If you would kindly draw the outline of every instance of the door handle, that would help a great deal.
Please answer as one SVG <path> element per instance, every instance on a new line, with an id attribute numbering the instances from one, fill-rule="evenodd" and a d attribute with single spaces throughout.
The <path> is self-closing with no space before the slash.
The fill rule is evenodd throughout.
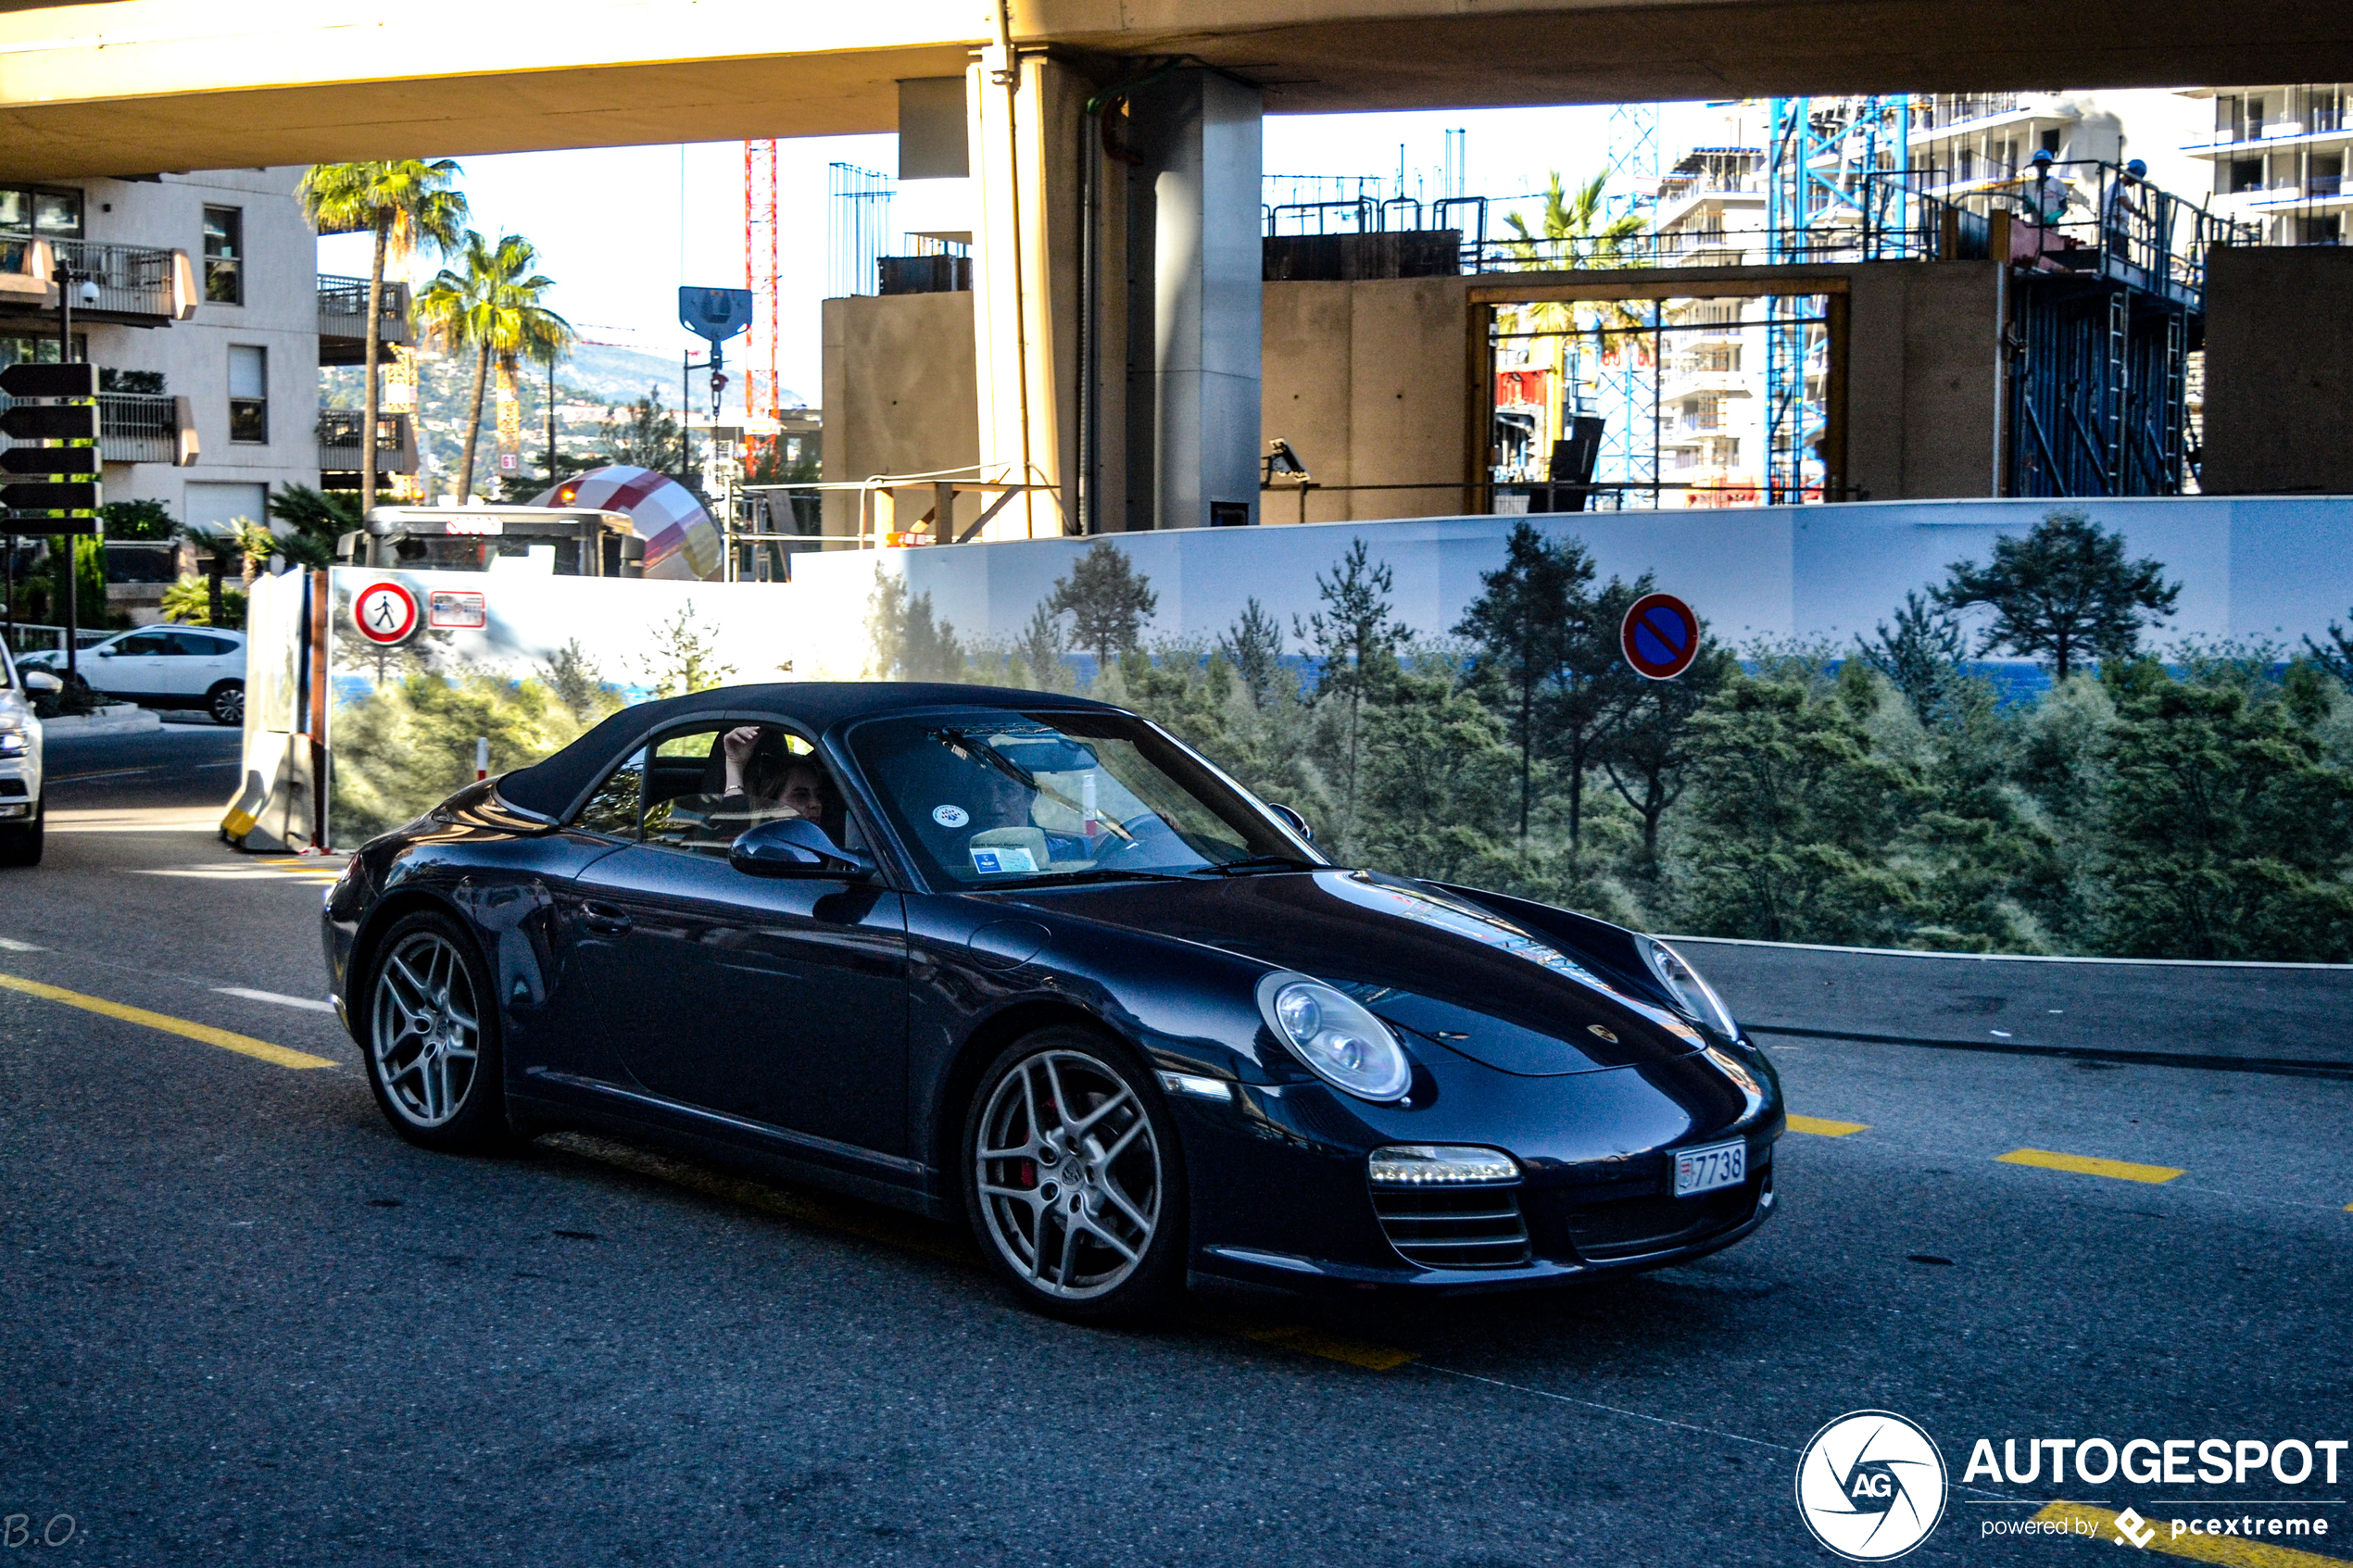
<path id="1" fill-rule="evenodd" d="M 583 905 L 583 922 L 589 930 L 600 933 L 616 935 L 625 933 L 632 928 L 633 922 L 623 911 L 611 906 L 595 902 L 589 902 Z"/>

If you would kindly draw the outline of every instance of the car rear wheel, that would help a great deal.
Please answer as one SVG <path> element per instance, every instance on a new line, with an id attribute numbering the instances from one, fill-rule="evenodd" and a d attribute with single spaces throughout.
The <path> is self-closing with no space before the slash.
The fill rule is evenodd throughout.
<path id="1" fill-rule="evenodd" d="M 242 725 L 245 712 L 245 684 L 238 681 L 222 681 L 212 687 L 207 697 L 207 709 L 215 721 L 224 725 Z"/>
<path id="2" fill-rule="evenodd" d="M 1026 1304 L 1051 1315 L 1091 1323 L 1133 1316 L 1165 1296 L 1181 1267 L 1185 1222 L 1179 1152 L 1168 1111 L 1135 1054 L 1094 1033 L 1058 1027 L 1033 1035 L 1007 1048 L 984 1077 L 968 1113 L 963 1144 L 969 1218 L 982 1250 Z"/>
<path id="3" fill-rule="evenodd" d="M 471 940 L 454 922 L 440 913 L 422 912 L 401 920 L 385 937 L 371 977 L 364 1043 L 371 1089 L 386 1119 L 408 1141 L 434 1149 L 487 1152 L 508 1144 L 494 992 Z"/>
<path id="4" fill-rule="evenodd" d="M 0 867 L 30 867 L 39 865 L 44 855 L 45 818 L 45 794 L 34 803 L 30 822 L 0 828 Z"/>

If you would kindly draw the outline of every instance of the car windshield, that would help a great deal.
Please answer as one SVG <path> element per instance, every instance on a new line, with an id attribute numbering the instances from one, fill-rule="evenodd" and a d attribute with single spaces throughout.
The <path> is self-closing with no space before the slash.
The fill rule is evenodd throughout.
<path id="1" fill-rule="evenodd" d="M 950 715 L 872 720 L 852 732 L 849 745 L 894 827 L 936 884 L 967 886 L 1211 873 L 1239 864 L 1318 865 L 1322 859 L 1270 820 L 1265 810 L 1151 726 L 1125 715 L 1058 711 L 1030 714 L 975 709 Z"/>

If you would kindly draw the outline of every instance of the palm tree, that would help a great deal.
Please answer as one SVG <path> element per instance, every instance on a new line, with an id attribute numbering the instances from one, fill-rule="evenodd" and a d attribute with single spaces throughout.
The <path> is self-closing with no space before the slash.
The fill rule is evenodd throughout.
<path id="1" fill-rule="evenodd" d="M 362 515 L 374 505 L 377 483 L 376 430 L 379 414 L 378 370 L 383 286 L 388 261 L 403 266 L 422 247 L 446 253 L 464 230 L 468 216 L 467 198 L 452 187 L 461 167 L 447 158 L 428 163 L 415 159 L 317 165 L 307 170 L 296 189 L 308 219 L 321 233 L 371 232 L 374 237 L 368 303 L 364 357 L 365 374 L 360 504 Z"/>
<path id="2" fill-rule="evenodd" d="M 448 352 L 469 345 L 476 354 L 470 423 L 458 489 L 460 500 L 472 494 L 475 454 L 481 432 L 485 387 L 494 357 L 507 375 L 522 357 L 549 361 L 563 352 L 574 336 L 568 322 L 540 302 L 554 282 L 532 270 L 537 261 L 535 246 L 521 235 L 501 235 L 494 244 L 475 231 L 468 231 L 459 248 L 460 270 L 443 269 L 417 299 L 416 313 L 429 333 Z"/>
<path id="3" fill-rule="evenodd" d="M 1508 213 L 1505 220 L 1518 237 L 1507 246 L 1529 268 L 1558 267 L 1563 259 L 1580 266 L 1610 265 L 1623 258 L 1632 248 L 1628 242 L 1646 230 L 1646 219 L 1631 211 L 1604 221 L 1603 195 L 1610 171 L 1599 172 L 1571 194 L 1565 191 L 1559 171 L 1552 170 L 1541 217 L 1542 236 L 1533 234 L 1518 212 Z M 1547 241 L 1557 246 L 1548 257 L 1539 250 Z"/>
<path id="4" fill-rule="evenodd" d="M 1641 264 L 1641 248 L 1634 243 L 1648 231 L 1648 219 L 1633 210 L 1607 219 L 1603 199 L 1610 171 L 1599 172 L 1571 192 L 1565 189 L 1559 171 L 1552 171 L 1540 220 L 1541 234 L 1533 233 L 1518 212 L 1508 213 L 1505 220 L 1517 236 L 1506 245 L 1524 270 L 1589 269 Z M 1561 400 L 1569 397 L 1569 340 L 1592 331 L 1600 336 L 1603 359 L 1630 354 L 1638 366 L 1649 366 L 1651 345 L 1642 334 L 1652 323 L 1628 300 L 1572 303 L 1562 301 L 1531 302 L 1510 309 L 1510 330 L 1530 333 L 1553 333 L 1552 383 Z M 1609 334 L 1618 334 L 1614 351 Z"/>

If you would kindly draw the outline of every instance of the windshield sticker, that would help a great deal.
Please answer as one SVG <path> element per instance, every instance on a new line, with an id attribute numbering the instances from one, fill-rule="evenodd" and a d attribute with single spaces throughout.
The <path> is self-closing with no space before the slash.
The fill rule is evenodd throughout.
<path id="1" fill-rule="evenodd" d="M 952 804 L 944 804 L 935 808 L 931 815 L 936 823 L 945 828 L 956 829 L 966 825 L 970 819 L 966 809 Z"/>
<path id="2" fill-rule="evenodd" d="M 1034 873 L 1038 871 L 1035 856 L 1028 847 L 1017 846 L 1000 846 L 992 847 L 975 847 L 970 851 L 975 871 L 985 874 Z"/>

